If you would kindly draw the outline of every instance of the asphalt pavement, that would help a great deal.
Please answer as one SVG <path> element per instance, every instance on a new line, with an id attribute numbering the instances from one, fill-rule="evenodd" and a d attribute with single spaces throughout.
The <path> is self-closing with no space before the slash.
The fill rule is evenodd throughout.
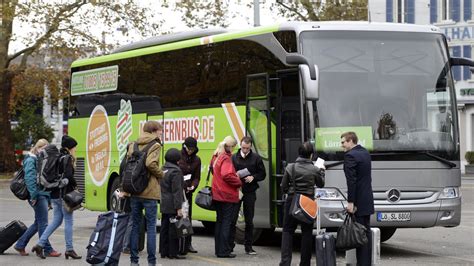
<path id="1" fill-rule="evenodd" d="M 399 229 L 392 238 L 386 242 L 381 244 L 381 256 L 380 265 L 474 265 L 474 176 L 463 176 L 461 189 L 463 201 L 461 225 L 454 228 L 446 228 L 440 227 L 421 229 Z M 165 265 L 270 265 L 278 265 L 280 254 L 280 234 L 276 233 L 274 238 L 265 240 L 265 245 L 254 246 L 259 255 L 251 256 L 245 254 L 243 246 L 237 244 L 235 251 L 237 258 L 231 259 L 223 259 L 214 257 L 214 240 L 213 235 L 205 231 L 199 222 L 195 222 L 197 232 L 193 238 L 193 246 L 200 252 L 196 254 L 189 254 L 186 260 L 175 261 L 177 260 L 160 259 L 158 254 L 158 264 Z M 64 256 L 57 258 L 49 258 L 42 260 L 31 253 L 31 249 L 37 240 L 37 236 L 33 237 L 26 248 L 30 255 L 22 258 L 11 248 L 6 251 L 4 255 L 0 255 L 0 265 L 49 265 L 87 265 L 85 258 L 87 245 L 89 237 L 95 226 L 98 213 L 86 210 L 74 212 L 74 245 L 77 252 L 83 256 L 83 260 L 65 260 Z M 33 221 L 32 210 L 26 202 L 16 199 L 9 190 L 7 181 L 0 181 L 0 226 L 4 226 L 12 220 L 17 219 L 23 221 L 28 227 Z M 50 238 L 53 247 L 60 252 L 65 253 L 63 225 Z M 293 254 L 293 266 L 299 262 L 299 244 L 297 239 L 295 243 L 295 250 Z M 337 265 L 345 265 L 344 253 L 337 252 Z M 129 255 L 123 254 L 120 261 L 120 265 L 129 265 Z M 141 252 L 140 261 L 142 265 L 146 265 L 146 252 Z M 313 253 L 312 265 L 316 265 Z"/>

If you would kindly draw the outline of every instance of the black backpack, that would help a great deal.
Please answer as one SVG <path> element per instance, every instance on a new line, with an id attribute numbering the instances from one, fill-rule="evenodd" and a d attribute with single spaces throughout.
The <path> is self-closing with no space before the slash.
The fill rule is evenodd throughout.
<path id="1" fill-rule="evenodd" d="M 59 184 L 61 177 L 59 164 L 61 155 L 58 149 L 55 145 L 51 144 L 42 150 L 38 156 L 37 165 L 37 169 L 38 173 L 37 178 L 37 182 L 40 187 L 47 190 L 50 190 L 59 186 Z"/>
<path id="2" fill-rule="evenodd" d="M 25 175 L 23 167 L 16 172 L 10 184 L 10 189 L 16 197 L 20 199 L 21 200 L 25 200 L 29 198 L 29 193 L 24 177 Z"/>
<path id="3" fill-rule="evenodd" d="M 157 142 L 152 140 L 143 150 L 140 151 L 136 142 L 135 142 L 133 146 L 133 150 L 132 154 L 128 157 L 124 158 L 121 164 L 121 170 L 122 187 L 123 191 L 136 195 L 141 193 L 145 190 L 148 185 L 149 179 L 148 175 L 148 171 L 146 167 L 146 162 L 148 150 Z"/>

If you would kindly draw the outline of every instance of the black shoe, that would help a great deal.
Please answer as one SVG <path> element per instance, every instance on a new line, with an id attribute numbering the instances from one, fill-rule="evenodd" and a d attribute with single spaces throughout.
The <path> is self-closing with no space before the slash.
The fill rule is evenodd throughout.
<path id="1" fill-rule="evenodd" d="M 198 251 L 196 250 L 191 246 L 188 247 L 188 252 L 193 253 L 198 253 Z"/>
<path id="2" fill-rule="evenodd" d="M 254 250 L 252 249 L 254 248 L 249 248 L 251 249 L 246 249 L 245 253 L 248 255 L 257 255 L 256 251 Z"/>
<path id="3" fill-rule="evenodd" d="M 184 256 L 178 255 L 174 255 L 176 256 L 168 256 L 169 259 L 186 259 L 186 257 Z"/>
<path id="4" fill-rule="evenodd" d="M 224 255 L 217 255 L 218 258 L 234 258 L 237 256 L 235 254 L 231 253 L 230 254 Z"/>

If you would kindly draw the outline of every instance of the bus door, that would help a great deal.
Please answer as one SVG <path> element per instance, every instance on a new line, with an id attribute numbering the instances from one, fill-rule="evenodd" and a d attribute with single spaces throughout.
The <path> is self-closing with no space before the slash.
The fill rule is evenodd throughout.
<path id="1" fill-rule="evenodd" d="M 273 156 L 272 151 L 275 148 L 271 141 L 275 139 L 275 124 L 270 112 L 270 108 L 269 85 L 270 81 L 267 72 L 262 74 L 247 75 L 246 102 L 246 119 L 245 123 L 246 131 L 246 135 L 250 136 L 253 140 L 253 151 L 260 155 L 265 166 L 267 177 L 265 180 L 259 183 L 260 187 L 258 191 L 257 202 L 256 201 L 254 222 L 255 228 L 267 228 L 271 227 L 270 216 L 270 208 L 269 208 L 271 188 L 269 179 L 272 175 Z"/>
<path id="2" fill-rule="evenodd" d="M 283 219 L 283 207 L 284 203 L 283 196 L 281 192 L 280 185 L 286 166 L 290 163 L 294 163 L 298 155 L 298 148 L 302 141 L 301 104 L 301 99 L 299 85 L 298 69 L 286 69 L 278 71 L 275 77 L 271 79 L 270 87 L 271 95 L 275 95 L 273 100 L 275 103 L 276 133 L 276 138 L 275 142 L 276 150 L 275 154 L 276 160 L 275 169 L 273 177 L 276 188 L 273 192 L 272 199 L 275 220 L 278 225 L 282 227 Z"/>

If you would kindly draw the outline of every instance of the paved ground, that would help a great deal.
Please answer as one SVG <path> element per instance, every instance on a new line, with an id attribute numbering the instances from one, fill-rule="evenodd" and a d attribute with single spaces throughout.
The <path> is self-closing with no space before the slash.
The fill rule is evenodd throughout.
<path id="1" fill-rule="evenodd" d="M 460 226 L 453 228 L 406 229 L 397 231 L 392 239 L 381 245 L 381 265 L 474 265 L 474 176 L 463 177 L 462 186 L 463 205 L 462 212 L 462 221 Z M 198 254 L 188 255 L 188 259 L 179 261 L 157 259 L 163 265 L 272 265 L 278 265 L 280 253 L 280 235 L 276 233 L 274 239 L 268 239 L 265 246 L 256 246 L 259 256 L 248 256 L 244 254 L 243 246 L 238 245 L 236 249 L 237 259 L 219 259 L 214 256 L 214 241 L 213 236 L 205 232 L 203 228 L 198 227 L 193 241 L 195 248 L 199 250 Z M 29 226 L 32 222 L 32 211 L 28 204 L 13 197 L 8 188 L 8 182 L 0 182 L 0 225 L 5 225 L 12 220 L 17 219 L 21 220 Z M 90 234 L 93 230 L 98 213 L 85 210 L 75 212 L 75 223 L 74 244 L 77 252 L 84 256 L 86 252 L 85 248 Z M 86 265 L 85 260 L 76 261 L 66 260 L 62 257 L 42 260 L 31 254 L 27 257 L 20 257 L 11 247 L 5 254 L 0 256 L 0 265 L 77 265 Z M 59 252 L 64 252 L 64 240 L 63 229 L 61 226 L 51 239 L 52 244 Z M 299 260 L 299 248 L 297 244 L 294 254 L 294 266 Z M 120 265 L 129 265 L 128 255 L 122 255 Z M 345 261 L 343 253 L 338 253 L 338 265 L 344 265 Z M 34 237 L 28 246 L 29 250 L 35 243 L 38 237 Z M 146 260 L 146 251 L 141 256 L 142 266 Z M 315 265 L 314 255 L 312 265 Z M 197 221 L 196 226 L 201 226 Z"/>

